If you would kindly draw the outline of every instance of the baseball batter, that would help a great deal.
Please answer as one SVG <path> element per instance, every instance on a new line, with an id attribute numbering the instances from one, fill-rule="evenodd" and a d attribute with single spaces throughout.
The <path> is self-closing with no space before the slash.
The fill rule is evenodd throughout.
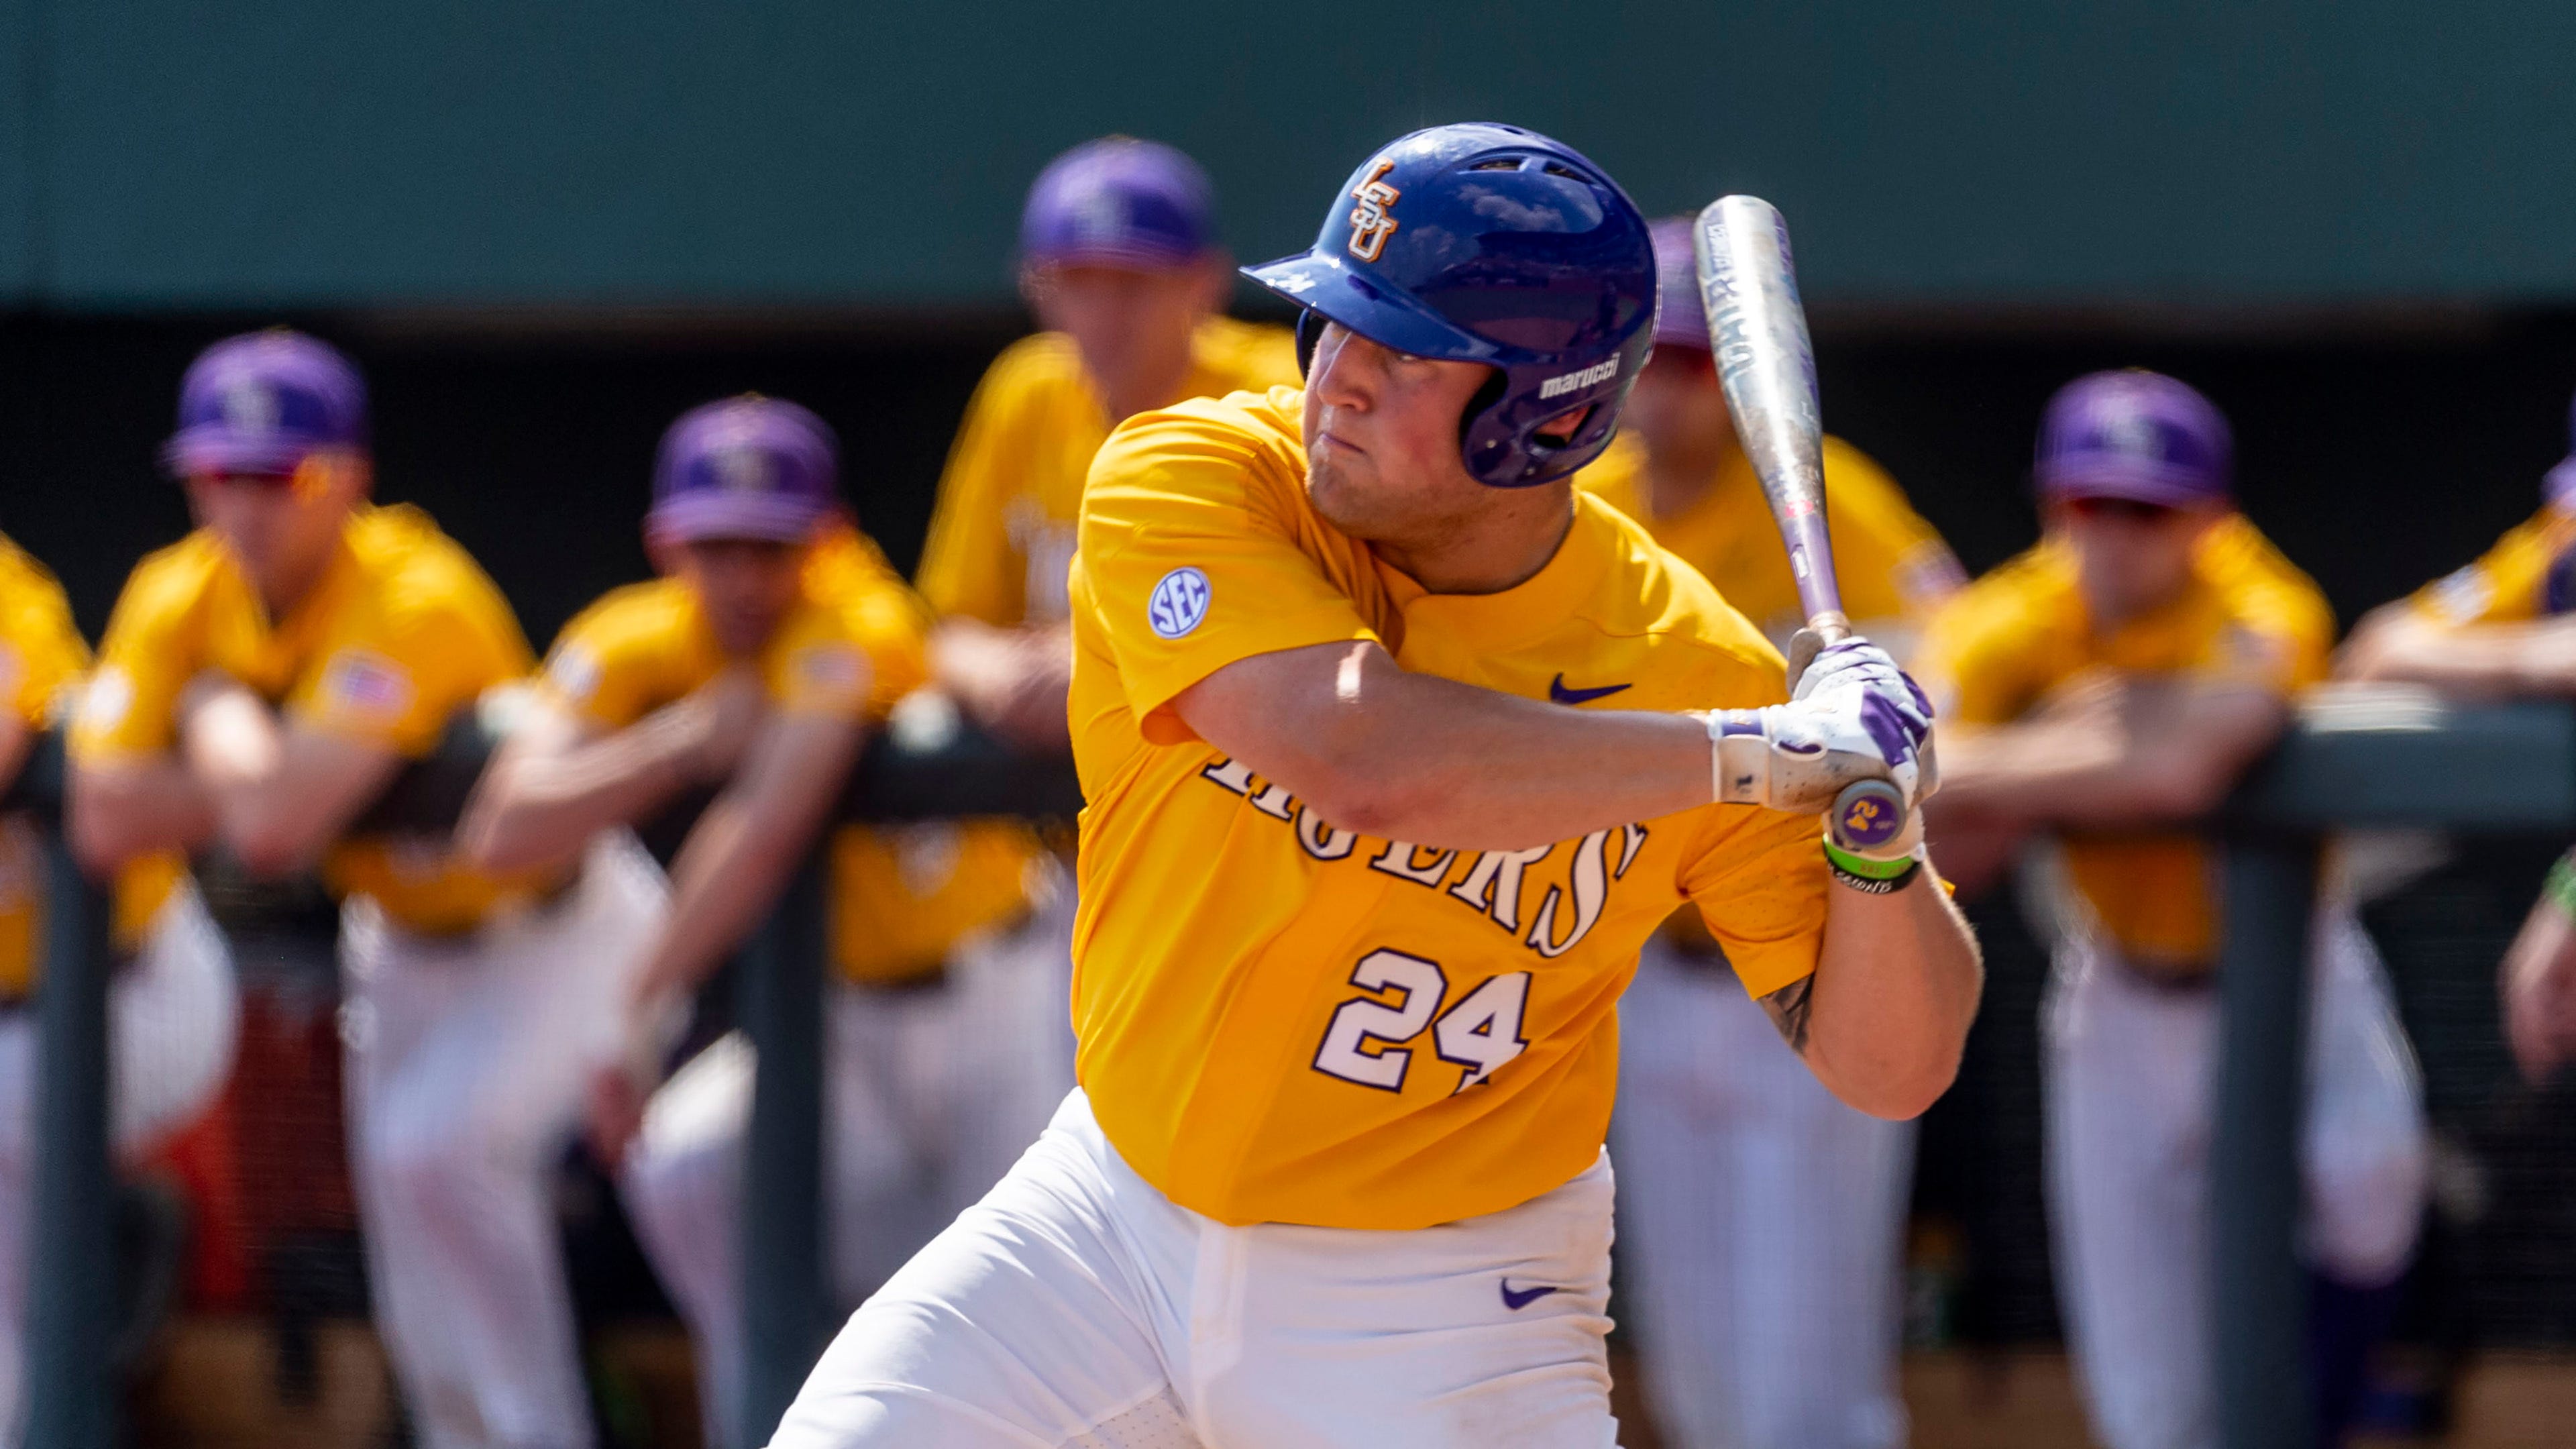
<path id="1" fill-rule="evenodd" d="M 638 1101 L 660 1078 L 663 1024 L 762 917 L 811 844 L 863 739 L 925 675 L 925 612 L 838 505 L 836 447 L 824 423 L 788 401 L 746 396 L 699 407 L 673 424 L 660 448 L 646 538 L 664 577 L 613 591 L 568 625 L 551 652 L 537 703 L 486 775 L 460 834 L 480 860 L 515 868 L 573 856 L 596 833 L 647 818 L 691 783 L 723 786 L 675 858 L 673 909 L 623 1007 L 637 1051 L 630 1069 L 606 1068 L 594 1091 L 594 1134 L 611 1156 L 639 1236 L 693 1331 L 710 1443 L 726 1443 L 744 1372 L 737 1244 L 754 1055 L 738 1033 L 707 1049 L 653 1096 L 631 1151 Z M 986 1188 L 1040 1132 L 1064 1084 L 1036 1045 L 1063 1028 L 1061 995 L 1029 991 L 1057 978 L 1009 969 L 1028 910 L 1029 847 L 1014 833 L 843 830 L 829 844 L 833 953 L 841 975 L 827 1002 L 827 1159 L 834 1286 L 854 1305 Z"/>
<path id="2" fill-rule="evenodd" d="M 1473 123 L 1414 133 L 1371 155 L 1336 196 L 1315 248 L 1250 272 L 1300 305 L 1309 386 L 1188 402 L 1130 420 L 1100 452 L 1084 493 L 1073 577 L 1072 733 L 1085 789 L 1074 1005 L 1081 1085 L 1013 1171 L 853 1316 L 778 1431 L 777 1445 L 1610 1446 L 1604 1349 L 1612 1180 L 1602 1147 L 1617 1069 L 1617 999 L 1645 938 L 1685 901 L 1697 903 L 1742 980 L 1837 1096 L 1887 1117 L 1916 1114 L 1948 1085 L 1978 991 L 1974 944 L 1906 831 L 1879 858 L 1825 853 L 1814 816 L 1844 778 L 1888 778 L 1911 800 L 1928 719 L 1915 689 L 1873 645 L 1820 653 L 1789 692 L 1777 653 L 1699 577 L 1611 507 L 1573 496 L 1567 477 L 1603 449 L 1650 341 L 1656 271 L 1643 217 L 1599 168 L 1565 146 L 1518 128 Z"/>
<path id="3" fill-rule="evenodd" d="M 1971 585 L 1939 613 L 1918 658 L 1945 720 L 1935 832 L 1967 889 L 1980 885 L 2030 831 L 2060 835 L 2067 892 L 2046 1030 L 2048 1183 L 2064 1313 L 2097 1438 L 2110 1449 L 2202 1449 L 2216 1443 L 2206 1224 L 2216 1022 L 2212 971 L 2217 943 L 2208 854 L 2190 830 L 2287 723 L 2292 692 L 2323 677 L 2333 624 L 2324 597 L 2233 508 L 2230 431 L 2202 395 L 2166 376 L 2137 370 L 2091 374 L 2059 391 L 2043 420 L 2035 472 L 2047 531 L 2041 544 Z M 2373 951 L 2346 903 L 2319 908 L 2305 1163 L 2311 1264 L 2325 1283 L 2365 1289 L 2393 1281 L 2409 1259 L 2423 1199 L 2426 1148 L 2417 1081 Z"/>
<path id="4" fill-rule="evenodd" d="M 1682 1449 L 1855 1449 L 1902 1443 L 1905 1420 L 1895 1381 L 1898 1264 L 1912 1153 L 1912 1124 L 1877 1119 L 1838 1102 L 1779 1040 L 1692 912 L 1683 911 L 1647 945 L 1621 1008 L 1621 1086 L 1611 1143 L 1620 1168 L 1619 1215 L 1651 1399 L 1666 1441 Z M 1738 443 L 1711 355 L 1686 218 L 1653 226 L 1661 289 L 1654 350 L 1621 415 L 1621 441 L 1576 480 L 1645 525 L 1661 546 L 1701 571 L 1725 599 L 1783 646 L 1803 621 L 1785 550 L 1753 469 Z M 1882 470 L 1850 444 L 1828 437 L 1823 454 L 1836 572 L 1856 628 L 1901 656 L 1934 607 L 1964 581 L 1952 553 Z"/>
<path id="5" fill-rule="evenodd" d="M 230 956 L 174 856 L 162 852 L 133 862 L 117 873 L 112 937 L 122 958 L 110 984 L 111 1132 L 117 1153 L 130 1160 L 148 1155 L 159 1140 L 204 1113 L 230 1073 L 238 1013 Z M 37 1153 L 33 1135 L 38 1043 L 31 998 L 44 947 L 47 875 L 43 842 L 32 820 L 0 816 L 0 1445 L 20 1442 L 25 1407 L 22 1390 L 28 1263 L 29 1196 Z M 0 537 L 0 791 L 18 774 L 38 733 L 67 719 L 90 660 L 62 590 L 45 567 Z"/>
<path id="6" fill-rule="evenodd" d="M 611 1052 L 623 974 L 638 958 L 661 908 L 656 872 L 632 842 L 599 841 L 579 870 L 505 878 L 462 868 L 444 838 L 342 839 L 343 831 L 407 758 L 429 751 L 449 718 L 532 664 L 507 603 L 465 552 L 413 508 L 371 506 L 364 391 L 354 368 L 324 343 L 282 329 L 232 338 L 209 349 L 187 371 L 166 463 L 184 482 L 198 530 L 138 564 L 117 604 L 73 737 L 73 828 L 93 861 L 222 844 L 255 874 L 315 868 L 343 900 L 344 1032 L 352 1161 L 378 1322 L 424 1445 L 564 1449 L 593 1442 L 552 1200 L 552 1172 L 575 1127 L 588 1064 Z"/>

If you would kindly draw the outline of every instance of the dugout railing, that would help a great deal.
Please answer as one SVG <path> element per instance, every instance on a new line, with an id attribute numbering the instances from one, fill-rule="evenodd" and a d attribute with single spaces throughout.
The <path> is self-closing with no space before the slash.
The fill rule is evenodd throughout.
<path id="1" fill-rule="evenodd" d="M 2221 1051 L 2213 1157 L 2214 1354 L 2225 1449 L 2272 1449 L 2311 1441 L 2303 1333 L 2308 1291 L 2296 1255 L 2309 944 L 2320 849 L 2330 831 L 2361 827 L 2434 829 L 2463 835 L 2576 833 L 2576 710 L 2558 702 L 2458 707 L 2416 690 L 2336 689 L 2312 696 L 2290 734 L 2249 774 L 2211 827 L 2222 846 Z M 49 831 L 50 907 L 38 1007 L 42 1062 L 29 1333 L 29 1442 L 71 1449 L 105 1449 L 116 1441 L 111 1345 L 116 1292 L 106 1100 L 107 901 Z M 741 1023 L 759 1047 L 742 1256 L 749 1370 L 737 1414 L 744 1443 L 764 1442 L 832 1329 L 824 1265 L 820 1146 L 825 913 L 819 855 L 811 857 L 739 959 Z M 992 815 L 1068 819 L 1080 806 L 1069 765 L 1019 758 L 971 734 L 924 746 L 882 740 L 863 759 L 841 801 L 840 820 L 890 822 Z M 368 829 L 435 829 L 453 821 L 490 742 L 461 731 L 437 755 L 408 770 L 362 823 Z M 61 756 L 47 742 L 2 805 L 50 814 L 61 799 Z"/>
<path id="2" fill-rule="evenodd" d="M 36 1172 L 31 1202 L 25 1442 L 57 1449 L 112 1449 L 121 1442 L 114 1348 L 119 1292 L 108 1103 L 109 896 L 79 870 L 58 829 L 66 775 L 58 737 L 39 739 L 0 807 L 31 812 L 46 826 L 47 915 L 37 1010 Z M 757 1048 L 741 1246 L 747 1366 L 741 1402 L 728 1407 L 744 1444 L 765 1443 L 834 1328 L 824 1247 L 821 1103 L 827 909 L 819 841 L 765 922 L 736 956 L 737 1020 Z M 1069 821 L 1081 807 L 1070 761 L 1019 756 L 971 730 L 946 729 L 932 739 L 880 738 L 860 757 L 835 812 L 835 822 L 885 824 L 986 817 Z M 451 829 L 496 740 L 470 719 L 451 729 L 436 753 L 407 767 L 354 827 L 354 833 Z M 655 830 L 675 834 L 705 801 L 679 804 Z"/>

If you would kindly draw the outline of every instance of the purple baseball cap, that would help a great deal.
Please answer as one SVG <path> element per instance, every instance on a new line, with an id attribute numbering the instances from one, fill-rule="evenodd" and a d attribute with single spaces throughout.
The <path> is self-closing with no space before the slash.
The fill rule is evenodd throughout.
<path id="1" fill-rule="evenodd" d="M 2226 499 L 2232 490 L 2232 438 L 2226 420 L 2203 395 L 2178 380 L 2141 368 L 2092 373 L 2062 387 L 2049 402 L 2040 431 L 2033 479 L 2044 498 L 2103 497 L 2174 507 Z"/>
<path id="2" fill-rule="evenodd" d="M 162 464 L 177 477 L 222 473 L 288 475 L 310 454 L 331 450 L 364 451 L 368 445 L 367 399 L 361 376 L 340 352 L 315 338 L 282 327 L 227 338 L 206 349 L 192 362 L 181 383 L 177 430 L 162 448 Z"/>
<path id="3" fill-rule="evenodd" d="M 2546 501 L 2562 508 L 2576 508 L 2576 400 L 2571 400 L 2569 421 L 2570 453 L 2544 475 L 2543 492 Z"/>
<path id="4" fill-rule="evenodd" d="M 1021 221 L 1022 264 L 1095 264 L 1142 270 L 1170 269 L 1197 261 L 1215 246 L 1213 186 L 1203 168 L 1172 146 L 1113 135 L 1079 145 L 1051 161 L 1032 186 Z"/>
<path id="5" fill-rule="evenodd" d="M 1656 345 L 1682 345 L 1709 352 L 1711 346 L 1704 305 L 1698 284 L 1693 239 L 1694 219 L 1687 217 L 1671 217 L 1651 223 L 1650 234 L 1658 270 L 1658 302 L 1653 338 Z"/>
<path id="6" fill-rule="evenodd" d="M 800 542 L 837 506 L 837 444 L 829 427 L 807 409 L 786 401 L 749 394 L 696 407 L 674 422 L 662 437 L 657 456 L 647 528 L 654 536 L 682 542 L 725 537 Z"/>

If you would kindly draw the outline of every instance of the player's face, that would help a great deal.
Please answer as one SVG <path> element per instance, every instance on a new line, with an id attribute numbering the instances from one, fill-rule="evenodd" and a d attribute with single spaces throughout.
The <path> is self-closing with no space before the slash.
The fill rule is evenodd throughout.
<path id="1" fill-rule="evenodd" d="M 805 545 L 757 539 L 705 539 L 680 542 L 670 552 L 671 565 L 694 590 L 720 646 L 729 656 L 753 656 L 766 646 L 799 597 L 806 554 Z"/>
<path id="2" fill-rule="evenodd" d="M 1208 265 L 1143 271 L 1096 265 L 1048 265 L 1027 272 L 1022 287 L 1042 327 L 1069 335 L 1114 421 L 1179 399 L 1191 369 L 1193 336 L 1199 323 L 1217 307 L 1223 295 Z"/>
<path id="3" fill-rule="evenodd" d="M 321 576 L 336 549 L 351 508 L 365 492 L 367 470 L 359 460 L 315 455 L 290 475 L 217 473 L 190 476 L 185 485 L 194 521 L 220 539 L 255 589 L 277 611 L 293 605 Z"/>
<path id="4" fill-rule="evenodd" d="M 1734 442 L 1733 426 L 1709 352 L 1688 346 L 1669 345 L 1657 348 L 1637 378 L 1620 416 L 1622 427 L 1632 432 L 1659 462 L 1694 468 L 1714 469 Z"/>
<path id="5" fill-rule="evenodd" d="M 2217 504 L 2175 509 L 2121 499 L 2068 498 L 2051 502 L 2048 512 L 2049 527 L 2072 547 L 2078 566 L 2079 586 L 2097 625 L 2111 625 L 2145 614 L 2177 597 L 2189 580 L 2197 547 L 2209 527 L 2225 515 Z"/>
<path id="6" fill-rule="evenodd" d="M 1483 365 L 1414 357 L 1377 344 L 1336 324 L 1326 325 L 1314 351 L 1304 398 L 1303 433 L 1308 453 L 1308 493 L 1318 513 L 1345 532 L 1364 540 L 1410 543 L 1470 524 L 1493 503 L 1493 492 L 1466 473 L 1459 447 L 1459 427 L 1467 404 L 1493 373 Z"/>

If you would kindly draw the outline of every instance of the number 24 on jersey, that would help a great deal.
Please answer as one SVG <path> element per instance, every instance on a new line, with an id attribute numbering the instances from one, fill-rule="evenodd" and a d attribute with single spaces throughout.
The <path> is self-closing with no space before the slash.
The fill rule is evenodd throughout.
<path id="1" fill-rule="evenodd" d="M 1514 971 L 1489 978 L 1442 1011 L 1449 985 L 1445 972 L 1433 961 L 1383 947 L 1360 958 L 1350 977 L 1352 984 L 1377 995 L 1353 997 L 1335 1010 L 1312 1063 L 1317 1071 L 1364 1086 L 1392 1092 L 1402 1092 L 1419 1048 L 1407 1045 L 1429 1028 L 1431 1050 L 1439 1061 L 1463 1068 L 1453 1093 L 1483 1082 L 1526 1048 L 1522 1025 L 1531 973 Z"/>

